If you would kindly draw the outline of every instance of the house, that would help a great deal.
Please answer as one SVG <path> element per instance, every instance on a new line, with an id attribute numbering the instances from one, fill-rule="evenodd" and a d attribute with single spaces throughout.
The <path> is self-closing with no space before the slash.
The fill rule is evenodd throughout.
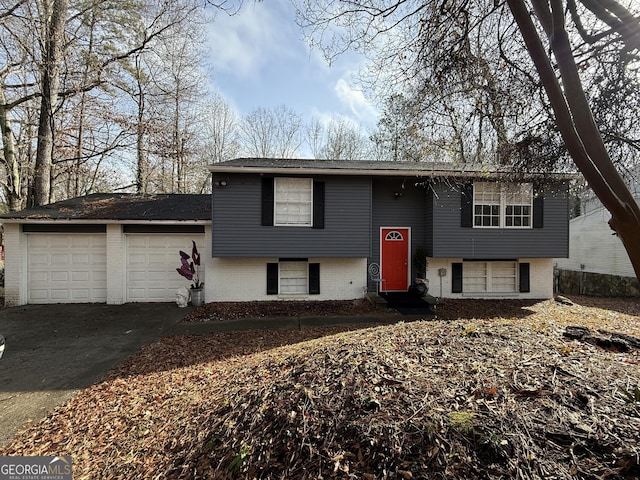
<path id="1" fill-rule="evenodd" d="M 207 302 L 299 299 L 338 300 L 362 298 L 366 291 L 406 291 L 417 276 L 426 275 L 432 296 L 462 298 L 550 298 L 553 294 L 553 258 L 568 256 L 568 219 L 567 178 L 558 175 L 515 177 L 512 173 L 450 164 L 307 160 L 237 159 L 208 166 L 212 174 L 212 195 L 163 195 L 95 194 L 0 216 L 5 235 L 5 304 L 95 302 L 118 304 L 129 302 L 174 302 L 177 288 L 190 284 L 175 271 L 180 264 L 179 249 L 190 253 L 192 240 L 197 243 L 203 262 L 201 271 Z M 380 275 L 375 282 L 369 273 L 371 265 L 379 267 Z"/>
<path id="2" fill-rule="evenodd" d="M 614 234 L 608 223 L 612 216 L 591 191 L 580 200 L 581 214 L 569 221 L 569 234 L 570 256 L 556 259 L 556 265 L 559 270 L 559 290 L 564 293 L 579 293 L 597 295 L 638 295 L 640 288 L 630 259 L 620 239 Z M 636 181 L 628 181 L 629 188 L 635 199 L 640 203 L 640 183 Z M 640 169 L 635 169 L 635 179 L 640 173 Z"/>
<path id="3" fill-rule="evenodd" d="M 120 304 L 128 302 L 174 302 L 178 287 L 189 284 L 175 271 L 180 265 L 179 249 L 191 252 L 192 240 L 196 241 L 203 257 L 209 253 L 207 248 L 211 241 L 211 195 L 163 195 L 94 194 L 3 215 L 0 219 L 4 226 L 5 264 L 5 305 L 61 303 L 99 303 Z"/>
<path id="4" fill-rule="evenodd" d="M 550 298 L 553 294 L 553 257 L 568 257 L 568 179 L 560 176 L 533 176 L 516 181 L 512 173 L 450 164 L 308 160 L 237 159 L 208 166 L 213 176 L 211 261 L 207 266 L 206 301 L 233 301 L 287 299 L 353 299 L 362 297 L 367 290 L 406 291 L 416 276 L 426 274 L 432 296 L 462 298 Z M 417 272 L 413 260 L 417 252 L 425 252 L 427 264 L 426 272 Z M 380 280 L 372 283 L 367 272 L 371 264 L 379 264 Z"/>

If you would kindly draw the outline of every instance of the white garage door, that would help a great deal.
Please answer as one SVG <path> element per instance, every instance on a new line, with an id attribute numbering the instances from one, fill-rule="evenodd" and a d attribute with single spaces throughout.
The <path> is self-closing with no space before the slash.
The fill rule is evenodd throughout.
<path id="1" fill-rule="evenodd" d="M 204 235 L 198 234 L 181 235 L 157 233 L 159 234 L 127 234 L 127 302 L 174 302 L 178 288 L 182 286 L 189 286 L 190 282 L 178 274 L 176 268 L 180 267 L 180 260 L 179 251 L 182 250 L 191 255 L 192 247 L 192 240 L 195 240 L 201 255 L 204 248 Z M 204 279 L 202 266 L 200 278 Z"/>
<path id="2" fill-rule="evenodd" d="M 106 280 L 106 236 L 99 234 L 29 234 L 28 239 L 28 303 L 33 304 L 62 303 L 77 303 L 106 302 L 107 293 Z"/>

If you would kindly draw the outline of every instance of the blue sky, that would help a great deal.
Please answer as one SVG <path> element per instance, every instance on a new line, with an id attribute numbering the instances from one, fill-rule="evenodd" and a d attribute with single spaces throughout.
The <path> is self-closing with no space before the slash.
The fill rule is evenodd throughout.
<path id="1" fill-rule="evenodd" d="M 259 107 L 270 108 L 285 104 L 302 116 L 306 123 L 314 116 L 324 121 L 332 116 L 340 115 L 349 119 L 364 128 L 372 128 L 376 123 L 378 112 L 365 98 L 353 78 L 363 64 L 363 59 L 352 52 L 339 57 L 330 67 L 324 59 L 320 51 L 310 49 L 303 39 L 301 31 L 295 22 L 295 13 L 288 0 L 267 0 L 260 2 L 246 1 L 238 14 L 231 16 L 221 13 L 217 14 L 209 29 L 207 37 L 207 53 L 213 85 L 242 116 Z"/>

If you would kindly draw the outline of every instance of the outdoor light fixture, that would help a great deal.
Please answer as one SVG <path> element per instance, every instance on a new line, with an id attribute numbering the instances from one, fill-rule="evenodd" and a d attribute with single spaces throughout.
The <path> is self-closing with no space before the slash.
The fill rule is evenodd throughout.
<path id="1" fill-rule="evenodd" d="M 227 181 L 225 180 L 214 181 L 214 185 L 220 187 L 226 187 L 227 185 Z"/>

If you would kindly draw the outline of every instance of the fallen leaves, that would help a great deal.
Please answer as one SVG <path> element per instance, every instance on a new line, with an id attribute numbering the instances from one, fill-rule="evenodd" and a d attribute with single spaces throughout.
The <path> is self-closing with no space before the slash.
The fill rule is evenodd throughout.
<path id="1" fill-rule="evenodd" d="M 582 340 L 563 337 L 567 325 L 578 325 L 636 336 L 639 318 L 628 303 L 617 304 L 613 313 L 598 306 L 586 306 L 574 297 L 572 306 L 547 302 L 446 302 L 437 308 L 440 320 L 368 328 L 346 327 L 223 333 L 213 335 L 170 337 L 151 343 L 95 385 L 79 393 L 44 420 L 33 425 L 0 450 L 0 455 L 72 455 L 76 479 L 209 478 L 217 479 L 418 478 L 635 478 L 639 475 L 640 407 L 635 397 L 640 386 L 639 352 L 614 353 Z"/>
<path id="2" fill-rule="evenodd" d="M 285 317 L 318 316 L 350 316 L 372 314 L 379 314 L 383 312 L 382 308 L 365 299 L 337 301 L 272 301 L 250 302 L 215 302 L 202 305 L 185 317 L 184 321 L 191 322 L 202 322 L 250 318 L 257 319 L 262 318 Z"/>

